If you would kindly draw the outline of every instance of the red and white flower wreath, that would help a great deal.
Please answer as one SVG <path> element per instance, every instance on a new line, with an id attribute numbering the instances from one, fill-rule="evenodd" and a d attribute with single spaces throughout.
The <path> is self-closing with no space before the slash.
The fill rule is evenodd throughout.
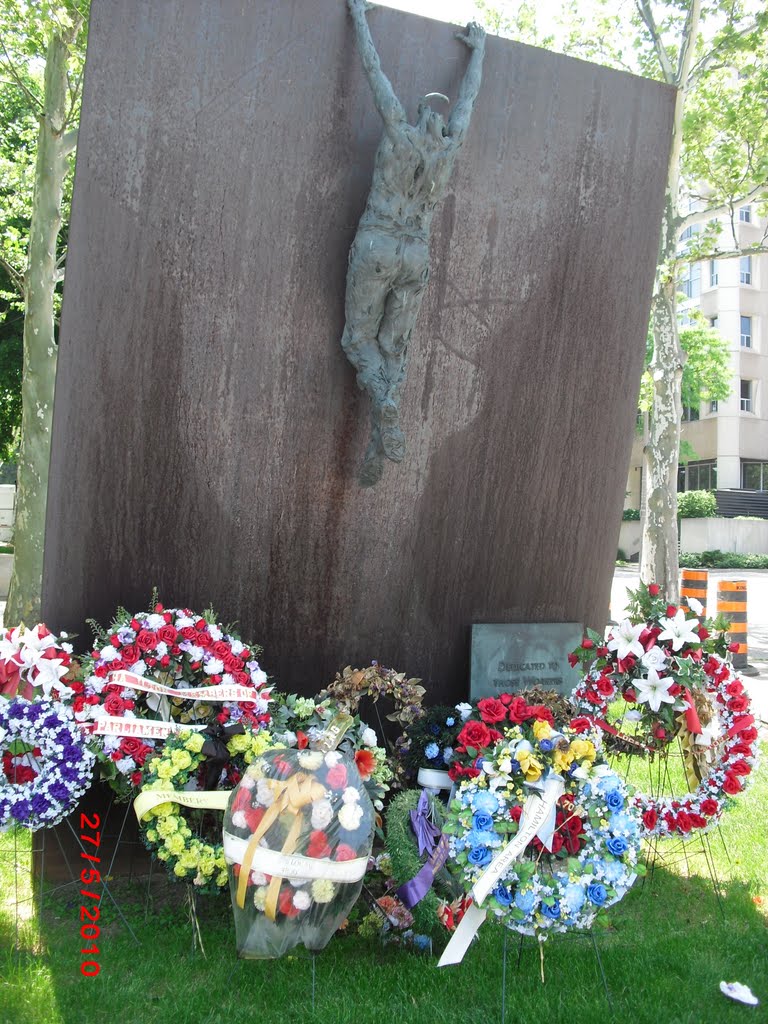
<path id="1" fill-rule="evenodd" d="M 641 812 L 644 837 L 685 837 L 698 830 L 701 834 L 716 825 L 730 800 L 742 791 L 757 762 L 758 754 L 758 732 L 744 685 L 727 662 L 713 653 L 702 665 L 705 676 L 704 690 L 711 696 L 716 718 L 707 730 L 716 758 L 708 773 L 694 792 L 682 797 L 666 796 L 653 797 L 636 792 L 635 803 Z M 601 694 L 603 701 L 597 703 L 593 692 L 591 701 L 592 713 L 604 719 L 609 702 L 616 691 L 612 694 Z"/>

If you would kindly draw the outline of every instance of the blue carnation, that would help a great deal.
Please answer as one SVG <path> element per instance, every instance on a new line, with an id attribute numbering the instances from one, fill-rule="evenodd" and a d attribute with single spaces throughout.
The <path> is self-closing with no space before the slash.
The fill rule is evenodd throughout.
<path id="1" fill-rule="evenodd" d="M 586 897 L 585 890 L 583 886 L 577 883 L 570 883 L 565 886 L 563 895 L 563 899 L 570 911 L 574 913 L 578 912 L 584 904 Z"/>
<path id="2" fill-rule="evenodd" d="M 432 742 L 426 746 L 424 752 L 427 759 L 431 760 L 437 757 L 440 751 L 439 747 L 436 743 Z"/>
<path id="3" fill-rule="evenodd" d="M 606 841 L 606 846 L 610 853 L 617 857 L 621 856 L 628 850 L 628 843 L 623 837 L 612 837 Z"/>
<path id="4" fill-rule="evenodd" d="M 517 908 L 527 915 L 532 912 L 536 903 L 536 894 L 532 891 L 524 891 L 518 890 L 515 895 L 515 904 Z"/>
<path id="5" fill-rule="evenodd" d="M 484 846 L 497 846 L 501 845 L 501 838 L 495 833 L 491 831 L 473 829 L 465 835 L 464 840 L 467 846 L 471 847 Z"/>
<path id="6" fill-rule="evenodd" d="M 558 900 L 555 900 L 551 906 L 543 902 L 541 906 L 541 913 L 546 917 L 552 919 L 556 919 L 560 918 L 560 904 Z"/>
<path id="7" fill-rule="evenodd" d="M 412 940 L 414 947 L 423 951 L 431 951 L 431 940 L 429 936 L 421 934 L 413 934 Z"/>
<path id="8" fill-rule="evenodd" d="M 494 820 L 492 816 L 484 812 L 476 812 L 473 817 L 473 830 L 477 830 L 483 832 L 493 830 Z"/>
<path id="9" fill-rule="evenodd" d="M 493 815 L 499 808 L 499 802 L 497 797 L 492 793 L 486 790 L 481 790 L 476 794 L 472 800 L 472 806 L 475 811 Z"/>
<path id="10" fill-rule="evenodd" d="M 605 904 L 607 897 L 607 890 L 601 883 L 593 883 L 587 887 L 587 897 L 596 906 L 601 907 Z"/>
<path id="11" fill-rule="evenodd" d="M 451 727 L 455 725 L 455 718 L 451 717 L 446 718 L 446 725 L 447 727 Z"/>
<path id="12" fill-rule="evenodd" d="M 446 764 L 452 760 L 454 751 L 452 747 L 444 747 L 442 755 L 443 759 Z"/>
<path id="13" fill-rule="evenodd" d="M 637 822 L 629 815 L 626 812 L 620 811 L 617 813 L 612 814 L 609 820 L 610 824 L 610 828 L 613 833 L 618 833 L 625 832 L 634 835 L 637 831 Z"/>
<path id="14" fill-rule="evenodd" d="M 622 863 L 612 860 L 608 860 L 604 866 L 604 874 L 607 881 L 613 884 L 617 882 L 624 877 L 625 869 Z"/>
<path id="15" fill-rule="evenodd" d="M 439 726 L 435 724 L 431 724 L 429 728 L 431 733 L 436 736 L 439 735 L 441 730 Z"/>
<path id="16" fill-rule="evenodd" d="M 621 793 L 617 790 L 613 790 L 605 795 L 606 806 L 612 811 L 620 811 L 624 806 L 624 799 Z"/>
<path id="17" fill-rule="evenodd" d="M 470 864 L 481 867 L 484 867 L 491 862 L 493 855 L 489 847 L 485 846 L 476 846 L 469 850 L 468 859 Z"/>
<path id="18" fill-rule="evenodd" d="M 501 906 L 507 907 L 513 902 L 513 894 L 500 882 L 493 891 L 493 895 Z"/>
<path id="19" fill-rule="evenodd" d="M 539 742 L 539 746 L 542 752 L 550 752 L 553 748 L 553 742 L 549 739 L 543 739 Z"/>

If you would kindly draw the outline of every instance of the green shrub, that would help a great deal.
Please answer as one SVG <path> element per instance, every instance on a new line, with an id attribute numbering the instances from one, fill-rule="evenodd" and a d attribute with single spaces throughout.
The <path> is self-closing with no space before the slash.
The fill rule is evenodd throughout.
<path id="1" fill-rule="evenodd" d="M 623 549 L 619 548 L 617 552 L 616 561 L 619 562 L 626 562 L 627 560 L 626 554 Z"/>
<path id="2" fill-rule="evenodd" d="M 716 498 L 713 492 L 702 490 L 678 493 L 678 515 L 682 518 L 708 518 L 717 516 L 717 507 Z"/>
<path id="3" fill-rule="evenodd" d="M 717 550 L 698 553 L 680 553 L 680 566 L 686 568 L 757 569 L 768 569 L 768 555 L 758 554 L 745 554 L 729 553 Z"/>
<path id="4" fill-rule="evenodd" d="M 631 509 L 624 509 L 622 515 L 622 521 L 639 521 L 641 517 L 640 509 Z"/>

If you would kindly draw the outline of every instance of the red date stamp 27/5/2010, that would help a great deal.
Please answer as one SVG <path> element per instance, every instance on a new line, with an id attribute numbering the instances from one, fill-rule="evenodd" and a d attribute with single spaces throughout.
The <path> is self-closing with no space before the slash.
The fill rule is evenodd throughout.
<path id="1" fill-rule="evenodd" d="M 84 846 L 80 856 L 86 863 L 81 870 L 80 879 L 83 886 L 80 891 L 82 897 L 94 902 L 89 906 L 81 904 L 79 914 L 81 924 L 80 935 L 86 948 L 81 948 L 81 954 L 97 957 L 99 950 L 96 941 L 100 935 L 100 927 L 97 923 L 100 916 L 100 895 L 92 890 L 101 884 L 101 869 L 93 865 L 101 864 L 98 852 L 100 845 L 100 817 L 96 813 L 91 817 L 81 813 L 80 820 L 80 844 L 90 844 L 93 848 L 92 854 Z M 100 965 L 97 959 L 86 959 L 80 965 L 81 974 L 87 977 L 96 977 L 100 971 Z"/>

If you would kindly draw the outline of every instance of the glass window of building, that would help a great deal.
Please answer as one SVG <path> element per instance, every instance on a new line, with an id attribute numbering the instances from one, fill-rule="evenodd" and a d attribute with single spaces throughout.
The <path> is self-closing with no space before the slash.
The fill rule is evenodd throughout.
<path id="1" fill-rule="evenodd" d="M 679 467 L 678 474 L 678 491 L 697 490 L 715 490 L 717 486 L 717 466 L 715 460 L 702 460 L 688 463 Z"/>
<path id="2" fill-rule="evenodd" d="M 717 260 L 711 259 L 709 262 L 709 281 L 710 287 L 718 286 L 718 267 Z"/>
<path id="3" fill-rule="evenodd" d="M 741 347 L 748 348 L 752 348 L 752 318 L 749 316 L 742 316 L 740 318 L 740 343 Z"/>
<path id="4" fill-rule="evenodd" d="M 741 485 L 743 489 L 754 490 L 768 490 L 768 462 L 749 461 L 743 460 L 741 466 L 741 474 L 742 478 Z"/>
<path id="5" fill-rule="evenodd" d="M 751 207 L 748 205 L 739 208 L 739 221 L 748 223 L 751 222 Z"/>
<path id="6" fill-rule="evenodd" d="M 740 257 L 740 283 L 749 285 L 752 284 L 752 264 L 751 255 Z"/>
<path id="7" fill-rule="evenodd" d="M 753 412 L 753 381 L 748 379 L 741 379 L 740 384 L 740 407 L 741 411 L 749 412 Z"/>

